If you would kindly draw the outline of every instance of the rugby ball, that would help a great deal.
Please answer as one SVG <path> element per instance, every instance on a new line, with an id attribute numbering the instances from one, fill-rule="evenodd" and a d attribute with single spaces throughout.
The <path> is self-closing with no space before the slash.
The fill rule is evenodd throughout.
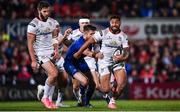
<path id="1" fill-rule="evenodd" d="M 113 56 L 120 55 L 123 53 L 123 49 L 122 48 L 118 48 L 114 51 Z"/>

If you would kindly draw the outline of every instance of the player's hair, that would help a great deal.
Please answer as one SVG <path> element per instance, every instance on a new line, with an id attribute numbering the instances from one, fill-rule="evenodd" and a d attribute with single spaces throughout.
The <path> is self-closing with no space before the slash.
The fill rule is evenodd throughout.
<path id="1" fill-rule="evenodd" d="M 90 17 L 88 16 L 82 16 L 78 19 L 90 19 Z"/>
<path id="2" fill-rule="evenodd" d="M 50 5 L 47 1 L 40 1 L 37 6 L 37 9 L 40 10 L 43 8 L 47 8 L 51 6 Z"/>
<path id="3" fill-rule="evenodd" d="M 91 31 L 89 30 L 95 31 L 96 29 L 96 27 L 92 25 L 85 25 L 84 28 L 84 32 L 87 31 Z"/>
<path id="4" fill-rule="evenodd" d="M 121 18 L 119 15 L 112 15 L 110 18 L 110 20 L 114 19 L 118 19 L 120 22 Z"/>

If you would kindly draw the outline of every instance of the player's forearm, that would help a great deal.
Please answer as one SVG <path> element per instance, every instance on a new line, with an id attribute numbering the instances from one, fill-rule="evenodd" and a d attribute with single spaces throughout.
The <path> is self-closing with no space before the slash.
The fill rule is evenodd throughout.
<path id="1" fill-rule="evenodd" d="M 94 39 L 90 39 L 84 43 L 83 46 L 79 49 L 78 54 L 81 55 L 84 51 L 85 50 L 90 46 L 88 45 L 95 43 Z"/>
<path id="2" fill-rule="evenodd" d="M 85 55 L 91 57 L 95 57 L 95 52 L 93 52 L 88 49 L 87 49 L 82 53 Z"/>
<path id="3" fill-rule="evenodd" d="M 118 61 L 126 61 L 128 59 L 129 55 L 129 48 L 125 48 L 124 50 L 123 48 L 123 55 L 122 53 L 123 57 Z"/>
<path id="4" fill-rule="evenodd" d="M 32 61 L 36 61 L 35 52 L 33 47 L 33 43 L 29 41 L 28 42 L 28 49 L 31 60 Z"/>
<path id="5" fill-rule="evenodd" d="M 66 37 L 63 37 L 63 38 L 59 40 L 59 45 L 63 44 L 67 46 L 68 47 L 74 42 L 71 38 L 69 41 Z"/>

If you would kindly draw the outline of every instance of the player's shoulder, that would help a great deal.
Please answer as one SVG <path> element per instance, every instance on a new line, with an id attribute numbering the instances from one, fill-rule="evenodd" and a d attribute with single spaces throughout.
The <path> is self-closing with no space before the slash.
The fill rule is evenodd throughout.
<path id="1" fill-rule="evenodd" d="M 107 33 L 108 35 L 109 29 L 110 28 L 106 28 L 99 31 L 99 32 L 101 36 L 105 36 Z"/>
<path id="2" fill-rule="evenodd" d="M 36 18 L 33 19 L 33 21 L 32 19 L 28 25 L 35 27 L 38 25 L 39 20 Z"/>
<path id="3" fill-rule="evenodd" d="M 56 20 L 50 17 L 48 17 L 49 21 L 56 21 Z"/>
<path id="4" fill-rule="evenodd" d="M 122 31 L 121 30 L 120 35 L 122 35 L 122 37 L 127 38 L 128 37 L 126 33 Z"/>
<path id="5" fill-rule="evenodd" d="M 75 29 L 71 32 L 74 34 L 80 33 L 80 30 L 79 29 Z"/>
<path id="6" fill-rule="evenodd" d="M 50 17 L 48 17 L 48 20 L 51 22 L 58 23 L 58 21 L 57 20 Z"/>

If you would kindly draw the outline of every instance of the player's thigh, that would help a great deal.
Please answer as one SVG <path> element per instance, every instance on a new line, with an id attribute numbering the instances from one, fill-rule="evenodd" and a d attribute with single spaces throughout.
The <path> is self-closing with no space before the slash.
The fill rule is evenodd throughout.
<path id="1" fill-rule="evenodd" d="M 65 70 L 69 76 L 70 75 L 72 77 L 74 77 L 74 75 L 77 71 L 78 73 L 78 69 L 76 65 L 70 61 L 65 61 L 63 65 Z"/>
<path id="2" fill-rule="evenodd" d="M 67 72 L 63 69 L 59 70 L 58 71 L 58 78 L 61 80 L 68 80 L 68 76 Z"/>
<path id="3" fill-rule="evenodd" d="M 88 78 L 89 84 L 89 85 L 94 86 L 95 86 L 95 82 L 91 71 L 86 71 L 88 72 L 82 73 Z"/>
<path id="4" fill-rule="evenodd" d="M 48 61 L 46 62 L 41 65 L 42 67 L 48 75 L 57 76 L 58 75 L 58 71 L 56 67 L 51 61 Z"/>
<path id="5" fill-rule="evenodd" d="M 102 67 L 104 68 L 99 68 L 100 80 L 101 89 L 103 89 L 103 91 L 108 92 L 110 89 L 110 72 L 108 67 Z"/>
<path id="6" fill-rule="evenodd" d="M 66 86 L 68 82 L 68 76 L 66 72 L 64 71 L 66 70 L 59 70 L 58 73 L 58 85 L 62 87 L 62 86 Z"/>
<path id="7" fill-rule="evenodd" d="M 79 59 L 77 63 L 78 68 L 81 72 L 85 73 L 90 71 L 90 69 L 88 65 L 84 59 Z"/>
<path id="8" fill-rule="evenodd" d="M 98 81 L 100 81 L 99 77 L 99 73 L 96 71 L 91 71 L 93 78 L 94 81 L 96 85 L 96 88 L 99 88 L 100 84 L 100 82 Z"/>
<path id="9" fill-rule="evenodd" d="M 100 77 L 100 90 L 101 88 L 103 92 L 109 92 L 110 90 L 110 74 L 106 74 L 108 75 L 104 75 Z"/>
<path id="10" fill-rule="evenodd" d="M 118 85 L 121 85 L 119 86 L 124 87 L 125 86 L 127 81 L 127 77 L 125 69 L 118 69 L 114 71 L 114 75 Z"/>

